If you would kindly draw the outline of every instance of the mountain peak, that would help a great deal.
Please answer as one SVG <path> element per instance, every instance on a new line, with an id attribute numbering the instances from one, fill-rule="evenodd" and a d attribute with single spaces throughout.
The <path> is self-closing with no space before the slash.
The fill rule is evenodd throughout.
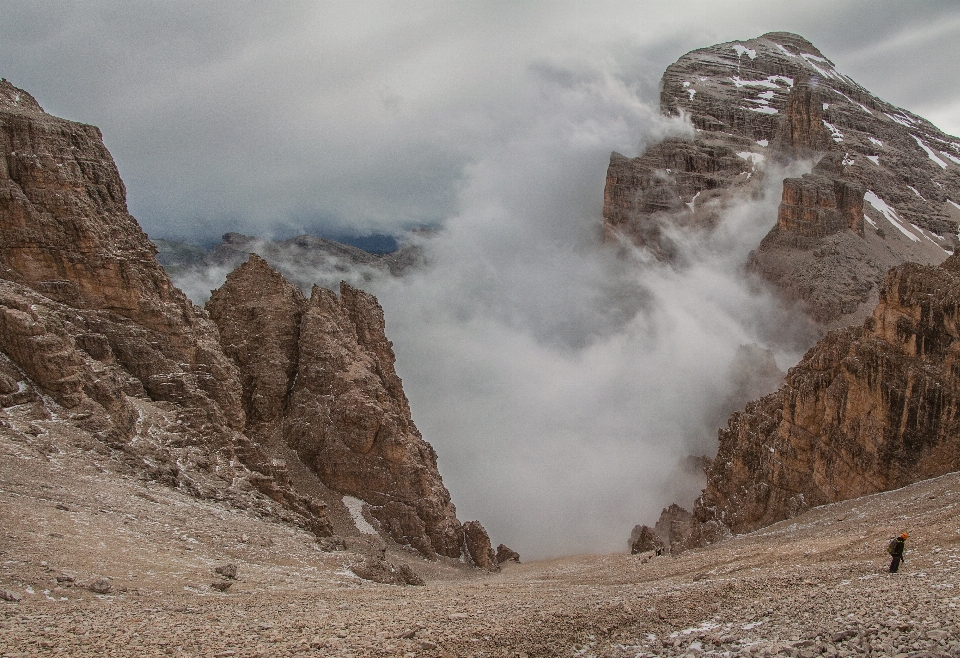
<path id="1" fill-rule="evenodd" d="M 0 78 L 0 106 L 4 111 L 36 114 L 45 112 L 32 95 L 25 91 L 15 86 L 6 79 Z"/>

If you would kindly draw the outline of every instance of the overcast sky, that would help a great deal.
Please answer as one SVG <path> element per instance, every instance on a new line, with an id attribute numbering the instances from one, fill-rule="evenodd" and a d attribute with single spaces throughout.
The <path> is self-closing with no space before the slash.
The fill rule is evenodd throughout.
<path id="1" fill-rule="evenodd" d="M 730 209 L 712 236 L 674 236 L 692 265 L 675 269 L 652 262 L 642 252 L 616 259 L 599 239 L 604 178 L 611 150 L 635 156 L 648 144 L 691 128 L 658 114 L 658 82 L 665 68 L 689 50 L 775 31 L 794 31 L 809 39 L 844 72 L 877 95 L 932 120 L 949 134 L 960 135 L 960 3 L 883 1 L 597 2 L 175 2 L 19 2 L 7 0 L 0 11 L 0 74 L 32 94 L 53 114 L 98 125 L 126 183 L 130 209 L 151 236 L 211 241 L 230 230 L 261 236 L 398 234 L 417 225 L 441 228 L 426 244 L 433 266 L 400 280 L 374 281 L 416 424 L 439 453 L 439 466 L 462 519 L 480 518 L 493 536 L 529 557 L 624 549 L 633 523 L 652 523 L 661 508 L 675 500 L 689 506 L 700 487 L 681 467 L 688 455 L 715 454 L 717 427 L 745 401 L 730 398 L 743 373 L 741 345 L 770 349 L 784 370 L 813 342 L 801 319 L 743 281 L 741 264 L 775 221 L 781 176 L 801 171 L 768 172 L 768 194 Z"/>
<path id="2" fill-rule="evenodd" d="M 643 101 L 656 105 L 657 84 L 664 68 L 690 49 L 778 30 L 794 31 L 810 39 L 841 70 L 884 99 L 923 115 L 951 134 L 960 134 L 960 5 L 954 0 L 911 2 L 896 0 L 833 1 L 794 0 L 583 2 L 387 2 L 107 0 L 60 1 L 6 0 L 0 13 L 0 75 L 35 95 L 48 112 L 99 126 L 126 182 L 131 210 L 151 236 L 211 240 L 228 230 L 274 235 L 392 233 L 417 225 L 436 225 L 453 213 L 465 170 L 489 149 L 528 129 L 544 84 L 567 84 L 597 74 L 616 77 Z M 627 139 L 608 148 L 634 152 L 641 144 Z"/>

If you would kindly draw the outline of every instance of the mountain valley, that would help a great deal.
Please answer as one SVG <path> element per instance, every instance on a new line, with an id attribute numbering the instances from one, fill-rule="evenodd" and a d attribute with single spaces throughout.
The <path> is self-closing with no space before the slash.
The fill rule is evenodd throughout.
<path id="1" fill-rule="evenodd" d="M 377 255 L 311 235 L 276 241 L 228 232 L 213 250 L 147 237 L 127 209 L 125 184 L 96 127 L 53 117 L 27 92 L 0 80 L 0 442 L 0 655 L 393 656 L 960 655 L 960 367 L 960 142 L 920 117 L 882 101 L 842 73 L 811 43 L 796 35 L 777 32 L 693 51 L 666 69 L 659 111 L 689 119 L 690 136 L 665 138 L 634 159 L 612 153 L 603 196 L 602 249 L 635 250 L 664 268 L 690 268 L 685 239 L 721 230 L 728 214 L 782 178 L 780 209 L 742 267 L 752 286 L 801 311 L 823 337 L 783 376 L 769 348 L 744 344 L 717 409 L 692 411 L 717 416 L 753 397 L 720 428 L 716 453 L 691 459 L 707 481 L 691 512 L 676 504 L 631 537 L 633 554 L 584 555 L 530 562 L 490 537 L 480 521 L 461 521 L 440 472 L 445 458 L 420 434 L 399 376 L 385 310 L 364 285 L 430 270 L 416 235 L 393 254 Z M 900 574 L 886 573 L 886 541 L 909 530 L 907 560 Z"/>

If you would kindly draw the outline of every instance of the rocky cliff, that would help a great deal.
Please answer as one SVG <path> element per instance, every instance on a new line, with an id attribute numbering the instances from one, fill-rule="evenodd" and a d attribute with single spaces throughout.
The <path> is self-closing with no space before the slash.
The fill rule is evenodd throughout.
<path id="1" fill-rule="evenodd" d="M 383 311 L 374 297 L 342 282 L 339 294 L 315 285 L 309 300 L 261 257 L 251 255 L 249 261 L 230 274 L 222 287 L 214 291 L 206 307 L 221 331 L 224 348 L 240 369 L 248 435 L 265 444 L 284 445 L 292 448 L 328 487 L 364 500 L 387 533 L 397 541 L 414 547 L 424 554 L 459 557 L 467 543 L 467 552 L 478 566 L 489 568 L 497 562 L 488 562 L 489 538 L 484 551 L 471 551 L 474 536 L 486 534 L 477 522 L 462 528 L 439 474 L 434 449 L 423 440 L 412 419 L 400 378 L 395 373 L 392 345 L 385 335 Z"/>
<path id="2" fill-rule="evenodd" d="M 872 307 L 883 275 L 891 267 L 908 260 L 936 265 L 957 247 L 957 225 L 960 220 L 960 140 L 945 134 L 924 119 L 879 99 L 838 70 L 823 54 L 801 36 L 771 32 L 756 39 L 722 44 L 690 52 L 669 67 L 663 76 L 660 103 L 663 114 L 688 116 L 695 132 L 691 138 L 670 138 L 632 159 L 613 153 L 608 171 L 603 210 L 607 235 L 625 237 L 665 260 L 678 261 L 677 232 L 713 229 L 725 208 L 761 193 L 763 180 L 793 159 L 815 162 L 829 152 L 832 157 L 808 177 L 784 180 L 780 217 L 770 217 L 771 232 L 750 257 L 751 269 L 778 287 L 788 299 L 801 303 L 818 322 L 831 327 L 862 320 Z"/>
<path id="3" fill-rule="evenodd" d="M 637 526 L 630 544 L 647 549 L 660 541 L 673 553 L 785 519 L 811 506 L 889 489 L 959 468 L 955 404 L 960 388 L 952 369 L 955 332 L 957 255 L 957 226 L 960 215 L 960 140 L 946 135 L 920 117 L 882 101 L 841 73 L 812 44 L 794 34 L 772 33 L 753 40 L 722 44 L 688 53 L 664 73 L 661 106 L 663 113 L 688 115 L 696 133 L 688 140 L 667 140 L 633 161 L 613 154 L 604 205 L 608 233 L 628 238 L 663 258 L 671 258 L 670 237 L 683 230 L 709 230 L 718 219 L 703 220 L 702 198 L 719 210 L 760 190 L 758 180 L 785 164 L 805 159 L 814 164 L 809 174 L 783 180 L 779 209 L 768 234 L 751 254 L 747 267 L 799 304 L 824 328 L 849 327 L 828 333 L 788 375 L 781 390 L 749 404 L 721 431 L 718 455 L 706 463 L 707 485 L 692 514 L 675 505 L 664 510 L 656 527 Z M 656 206 L 642 201 L 663 188 L 675 191 L 672 203 Z M 676 142 L 700 157 L 677 160 L 663 153 L 677 150 Z M 742 173 L 728 165 L 730 151 L 744 162 Z M 650 172 L 645 178 L 625 179 L 624 170 Z M 703 171 L 726 171 L 724 176 L 696 177 Z"/>
<path id="4" fill-rule="evenodd" d="M 754 529 L 816 505 L 896 488 L 920 480 L 960 469 L 960 370 L 957 366 L 960 342 L 956 327 L 960 310 L 960 256 L 954 255 L 939 268 L 908 263 L 891 270 L 884 281 L 876 310 L 863 326 L 831 332 L 789 372 L 785 385 L 777 392 L 754 403 L 733 416 L 727 428 L 721 431 L 719 453 L 710 468 L 707 487 L 694 512 L 700 522 L 715 520 L 736 533 Z"/>
<path id="5" fill-rule="evenodd" d="M 694 507 L 693 522 L 673 533 L 663 531 L 684 515 L 675 509 L 665 510 L 655 534 L 678 550 L 717 540 L 732 533 L 745 533 L 803 512 L 811 507 L 891 489 L 960 469 L 960 305 L 960 253 L 935 266 L 906 263 L 890 270 L 882 284 L 877 307 L 863 325 L 830 332 L 790 370 L 781 389 L 746 406 L 719 433 L 719 451 L 706 469 L 709 481 Z"/>
<path id="6" fill-rule="evenodd" d="M 337 493 L 354 495 L 370 503 L 386 535 L 428 554 L 461 557 L 467 541 L 436 468 L 436 454 L 417 432 L 393 364 L 392 346 L 385 336 L 382 311 L 374 298 L 345 284 L 340 295 L 316 287 L 311 301 L 259 259 L 238 271 L 212 308 L 221 328 L 175 287 L 155 258 L 156 249 L 127 210 L 123 183 L 97 128 L 49 116 L 29 94 L 0 80 L 0 307 L 0 430 L 41 437 L 52 424 L 78 446 L 110 455 L 120 471 L 297 523 L 322 537 L 333 532 L 326 504 L 315 496 L 323 486 L 290 471 L 278 445 L 286 439 Z M 226 301 L 236 288 L 241 299 Z"/>
<path id="7" fill-rule="evenodd" d="M 97 128 L 48 116 L 30 95 L 5 81 L 0 82 L 0 147 L 5 155 L 0 175 L 0 341 L 6 365 L 5 387 L 12 395 L 3 406 L 12 430 L 29 420 L 72 423 L 77 430 L 77 441 L 94 449 L 113 451 L 125 468 L 202 496 L 229 499 L 242 506 L 257 506 L 297 522 L 321 535 L 331 532 L 323 504 L 291 489 L 282 468 L 274 464 L 240 432 L 246 424 L 237 369 L 221 350 L 218 332 L 209 318 L 174 287 L 154 257 L 155 249 L 127 210 L 123 183 Z M 18 399 L 29 399 L 32 409 L 15 408 Z"/>

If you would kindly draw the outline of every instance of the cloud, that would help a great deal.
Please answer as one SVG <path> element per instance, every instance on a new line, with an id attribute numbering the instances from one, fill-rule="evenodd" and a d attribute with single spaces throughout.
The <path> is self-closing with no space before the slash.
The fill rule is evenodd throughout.
<path id="1" fill-rule="evenodd" d="M 437 226 L 454 211 L 466 170 L 517 128 L 514 107 L 529 102 L 531 66 L 558 85 L 575 83 L 579 65 L 604 70 L 654 104 L 663 68 L 691 49 L 774 30 L 792 30 L 807 36 L 846 72 L 884 98 L 917 111 L 930 109 L 945 130 L 959 132 L 960 80 L 940 74 L 956 62 L 958 6 L 952 1 L 922 3 L 741 0 L 729 3 L 664 1 L 572 3 L 287 2 L 280 6 L 242 0 L 228 4 L 107 0 L 48 2 L 6 1 L 0 29 L 0 74 L 31 92 L 53 113 L 100 126 L 128 187 L 130 207 L 151 236 L 211 240 L 228 231 L 284 238 L 303 232 L 326 235 L 400 232 L 414 226 Z"/>
<path id="2" fill-rule="evenodd" d="M 774 222 L 783 172 L 771 172 L 767 196 L 732 208 L 713 235 L 675 234 L 692 264 L 677 269 L 650 260 L 644 252 L 617 258 L 617 246 L 600 240 L 600 191 L 609 145 L 628 146 L 631 140 L 653 141 L 690 130 L 680 122 L 664 120 L 616 80 L 597 71 L 534 67 L 531 72 L 535 102 L 517 108 L 518 128 L 468 169 L 455 213 L 425 246 L 432 267 L 398 280 L 381 280 L 373 285 L 383 307 L 416 423 L 440 455 L 440 468 L 462 518 L 480 518 L 494 538 L 531 557 L 624 549 L 632 525 L 654 521 L 661 508 L 677 499 L 689 504 L 703 484 L 686 469 L 687 456 L 715 452 L 717 408 L 722 419 L 745 400 L 728 400 L 741 345 L 756 344 L 773 349 L 785 366 L 794 364 L 812 336 L 795 329 L 804 324 L 743 278 L 742 263 Z"/>

